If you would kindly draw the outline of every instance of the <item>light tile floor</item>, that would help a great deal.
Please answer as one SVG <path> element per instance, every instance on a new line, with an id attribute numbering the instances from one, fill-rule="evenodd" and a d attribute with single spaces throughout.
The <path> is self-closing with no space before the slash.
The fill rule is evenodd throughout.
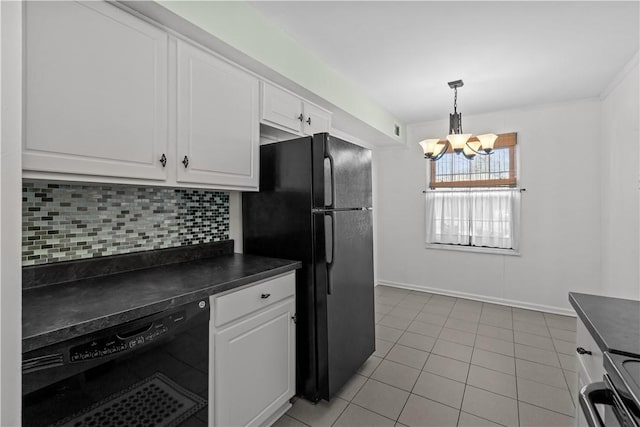
<path id="1" fill-rule="evenodd" d="M 576 386 L 575 359 L 575 318 L 390 287 L 378 286 L 376 290 L 376 351 L 331 402 L 322 401 L 315 405 L 301 399 L 276 423 L 276 427 L 319 426 L 574 426 Z"/>

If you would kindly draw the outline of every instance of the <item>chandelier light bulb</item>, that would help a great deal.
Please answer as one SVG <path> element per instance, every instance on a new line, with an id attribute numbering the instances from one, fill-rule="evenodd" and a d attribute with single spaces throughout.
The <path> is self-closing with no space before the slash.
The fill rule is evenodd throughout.
<path id="1" fill-rule="evenodd" d="M 442 142 L 444 143 L 439 143 L 435 145 L 434 152 L 434 157 L 435 157 L 439 156 L 442 152 L 446 150 L 447 146 L 446 142 Z"/>
<path id="2" fill-rule="evenodd" d="M 481 144 L 481 149 L 485 151 L 486 153 L 490 153 L 493 150 L 496 139 L 497 140 L 498 136 L 495 134 L 489 133 L 491 134 L 487 134 L 479 135 L 477 137 Z"/>
<path id="3" fill-rule="evenodd" d="M 472 159 L 475 157 L 476 153 L 470 146 L 469 144 L 465 144 L 462 152 L 467 159 Z"/>
<path id="4" fill-rule="evenodd" d="M 419 142 L 423 150 L 426 157 L 429 158 L 436 156 L 440 152 L 436 153 L 435 154 L 436 146 L 439 141 L 438 139 L 426 139 L 424 140 Z"/>
<path id="5" fill-rule="evenodd" d="M 471 136 L 471 134 L 451 134 L 447 136 L 447 140 L 451 143 L 454 152 L 458 153 L 462 152 L 467 142 Z"/>

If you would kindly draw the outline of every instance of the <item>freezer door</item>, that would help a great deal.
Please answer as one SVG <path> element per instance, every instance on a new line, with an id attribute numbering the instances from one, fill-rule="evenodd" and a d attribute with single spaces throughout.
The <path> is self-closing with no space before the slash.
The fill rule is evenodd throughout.
<path id="1" fill-rule="evenodd" d="M 356 145 L 331 136 L 326 133 L 313 135 L 313 165 L 314 207 L 331 209 L 372 207 L 372 188 L 371 151 Z"/>
<path id="2" fill-rule="evenodd" d="M 356 372 L 375 350 L 374 291 L 373 275 L 372 222 L 372 212 L 368 210 L 348 210 L 346 211 L 329 211 L 314 214 L 314 226 L 316 230 L 316 293 L 318 322 L 317 327 L 320 397 L 329 400 Z"/>

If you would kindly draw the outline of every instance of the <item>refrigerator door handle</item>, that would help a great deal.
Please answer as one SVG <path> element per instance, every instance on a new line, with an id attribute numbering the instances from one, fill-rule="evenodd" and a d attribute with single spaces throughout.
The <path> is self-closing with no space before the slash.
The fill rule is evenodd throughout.
<path id="1" fill-rule="evenodd" d="M 326 155 L 324 159 L 324 202 L 325 208 L 332 208 L 334 204 L 335 195 L 334 190 L 334 163 L 333 159 L 330 155 Z"/>
<path id="2" fill-rule="evenodd" d="M 334 244 L 335 240 L 334 231 L 334 219 L 333 212 L 327 212 L 324 217 L 325 241 L 325 255 L 327 274 L 327 294 L 331 296 L 332 290 L 332 286 L 329 271 L 330 268 L 333 263 L 334 251 Z"/>

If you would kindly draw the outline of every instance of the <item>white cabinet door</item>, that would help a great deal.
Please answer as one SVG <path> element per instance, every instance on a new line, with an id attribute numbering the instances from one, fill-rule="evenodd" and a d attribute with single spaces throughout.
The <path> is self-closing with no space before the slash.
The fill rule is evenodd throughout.
<path id="1" fill-rule="evenodd" d="M 331 127 L 331 114 L 325 110 L 307 102 L 304 102 L 304 112 L 303 133 L 306 135 L 311 135 L 324 132 L 329 132 Z"/>
<path id="2" fill-rule="evenodd" d="M 259 113 L 259 84 L 258 79 L 243 71 L 236 68 L 206 51 L 190 44 L 178 40 L 177 51 L 178 62 L 177 113 L 177 181 L 182 182 L 214 185 L 223 188 L 256 189 L 258 185 Z"/>
<path id="3" fill-rule="evenodd" d="M 264 423 L 295 394 L 295 326 L 292 318 L 295 312 L 295 303 L 292 297 L 254 316 L 238 322 L 216 333 L 215 337 L 213 357 L 214 363 L 214 418 L 216 426 L 256 426 Z"/>
<path id="4" fill-rule="evenodd" d="M 262 96 L 262 120 L 270 124 L 273 124 L 296 133 L 300 133 L 304 119 L 303 110 L 303 104 L 301 99 L 293 94 L 269 84 L 263 81 Z"/>
<path id="5" fill-rule="evenodd" d="M 67 2 L 26 2 L 25 29 L 25 117 L 26 129 L 23 150 L 23 170 L 165 180 L 167 171 L 160 163 L 161 155 L 167 152 L 167 33 L 105 2 Z"/>
<path id="6" fill-rule="evenodd" d="M 591 353 L 580 354 L 576 352 L 576 366 L 578 386 L 578 390 L 581 390 L 584 386 L 594 382 L 603 381 L 603 377 L 605 373 L 603 358 L 603 353 L 580 318 L 578 318 L 577 323 L 576 342 L 577 348 L 581 348 Z M 583 427 L 589 426 L 579 404 L 576 404 L 576 426 Z M 602 418 L 604 419 L 604 408 L 599 404 L 598 409 Z"/>

